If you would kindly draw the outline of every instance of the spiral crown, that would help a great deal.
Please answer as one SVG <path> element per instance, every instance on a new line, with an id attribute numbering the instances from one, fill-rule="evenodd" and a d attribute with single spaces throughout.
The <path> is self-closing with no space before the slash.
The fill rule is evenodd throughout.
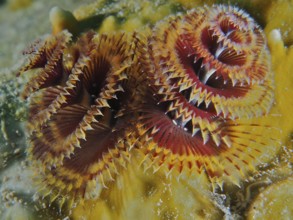
<path id="1" fill-rule="evenodd" d="M 270 138 L 261 138 L 264 127 L 252 122 L 257 118 L 267 114 L 273 104 L 273 80 L 269 61 L 270 57 L 265 42 L 264 36 L 259 26 L 243 11 L 231 6 L 215 6 L 210 8 L 206 7 L 190 11 L 186 15 L 172 16 L 156 25 L 152 34 L 147 41 L 146 46 L 148 53 L 147 57 L 141 59 L 146 61 L 144 66 L 149 77 L 149 95 L 147 95 L 147 104 L 142 103 L 140 120 L 142 125 L 141 136 L 146 135 L 144 141 L 152 147 L 145 149 L 145 155 L 151 155 L 151 161 L 157 161 L 158 168 L 167 164 L 167 170 L 176 170 L 181 172 L 186 169 L 190 171 L 194 170 L 207 172 L 212 182 L 221 182 L 225 179 L 237 183 L 245 173 L 255 167 L 256 155 L 261 155 L 266 146 L 275 146 L 275 141 Z M 268 137 L 272 130 L 268 129 Z"/>
<path id="2" fill-rule="evenodd" d="M 28 63 L 21 69 L 20 73 L 37 68 L 36 74 L 25 87 L 22 97 L 30 99 L 28 127 L 30 135 L 30 145 L 29 152 L 31 159 L 37 163 L 48 187 L 54 189 L 58 195 L 66 194 L 73 198 L 87 197 L 88 193 L 95 190 L 96 182 L 104 185 L 115 177 L 130 158 L 131 150 L 135 149 L 143 155 L 142 163 L 156 171 L 162 168 L 168 173 L 174 171 L 181 173 L 206 172 L 211 181 L 220 185 L 224 180 L 238 184 L 248 171 L 254 170 L 260 156 L 266 153 L 266 146 L 274 146 L 277 142 L 272 138 L 263 138 L 270 135 L 271 129 L 258 123 L 258 119 L 268 113 L 273 101 L 273 75 L 270 67 L 269 54 L 262 30 L 248 14 L 235 7 L 219 5 L 210 8 L 206 7 L 190 11 L 184 15 L 172 16 L 156 24 L 154 28 L 144 34 L 130 33 L 97 34 L 92 31 L 82 34 L 75 41 L 67 30 L 61 32 L 33 45 L 27 52 L 31 55 Z"/>

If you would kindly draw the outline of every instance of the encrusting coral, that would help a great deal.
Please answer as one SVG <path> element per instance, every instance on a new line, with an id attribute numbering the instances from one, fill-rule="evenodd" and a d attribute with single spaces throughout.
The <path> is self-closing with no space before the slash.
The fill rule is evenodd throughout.
<path id="1" fill-rule="evenodd" d="M 268 187 L 262 192 L 257 196 L 256 200 L 252 203 L 248 213 L 248 220 L 253 219 L 257 220 L 260 219 L 279 218 L 286 219 L 290 219 L 293 213 L 293 210 L 290 204 L 292 204 L 293 200 L 292 184 L 293 182 L 292 177 L 278 182 Z"/>
<path id="2" fill-rule="evenodd" d="M 30 137 L 29 155 L 31 160 L 39 169 L 43 186 L 42 195 L 52 194 L 51 200 L 61 197 L 60 203 L 98 196 L 97 184 L 107 188 L 107 183 L 116 179 L 121 169 L 131 162 L 131 155 L 134 150 L 143 156 L 140 163 L 145 169 L 152 168 L 154 172 L 161 170 L 168 174 L 192 175 L 206 173 L 213 187 L 222 186 L 223 182 L 238 184 L 247 176 L 247 172 L 255 170 L 256 165 L 260 163 L 267 152 L 276 150 L 277 141 L 269 137 L 275 130 L 269 126 L 258 123 L 258 118 L 267 114 L 273 102 L 273 76 L 269 62 L 270 58 L 262 30 L 248 14 L 237 8 L 223 5 L 218 6 L 198 8 L 183 15 L 171 16 L 140 34 L 136 32 L 128 33 L 120 32 L 97 34 L 93 31 L 73 34 L 65 30 L 54 29 L 54 34 L 35 44 L 26 52 L 30 55 L 28 63 L 21 69 L 20 73 L 34 69 L 38 69 L 24 89 L 23 97 L 30 99 L 28 126 Z"/>

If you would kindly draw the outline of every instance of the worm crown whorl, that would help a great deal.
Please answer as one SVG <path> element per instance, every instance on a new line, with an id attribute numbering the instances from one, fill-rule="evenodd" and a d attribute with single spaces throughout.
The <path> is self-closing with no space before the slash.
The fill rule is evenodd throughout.
<path id="1" fill-rule="evenodd" d="M 130 103 L 129 99 L 133 99 L 134 78 L 136 73 L 132 67 L 136 57 L 134 53 L 138 44 L 134 34 L 119 33 L 105 34 L 97 34 L 92 31 L 83 34 L 74 42 L 66 41 L 61 39 L 69 39 L 69 33 L 64 31 L 55 36 L 48 37 L 35 54 L 32 54 L 29 62 L 22 70 L 22 72 L 32 69 L 38 69 L 37 74 L 26 86 L 23 97 L 30 97 L 29 116 L 29 125 L 30 141 L 29 154 L 32 160 L 42 165 L 41 169 L 46 183 L 52 189 L 60 188 L 57 194 L 64 192 L 74 197 L 84 197 L 96 187 L 94 183 L 98 182 L 102 185 L 114 177 L 129 158 L 128 148 L 131 143 L 132 123 L 132 117 L 127 110 Z"/>
<path id="2" fill-rule="evenodd" d="M 266 46 L 264 36 L 258 25 L 242 10 L 232 7 L 219 6 L 207 9 L 202 15 L 205 19 L 201 21 L 201 24 L 194 28 L 194 24 L 198 22 L 198 12 L 190 13 L 185 20 L 191 25 L 187 29 L 187 34 L 190 38 L 189 40 L 193 43 L 192 46 L 195 50 L 201 51 L 206 63 L 210 63 L 214 69 L 219 70 L 215 74 L 224 78 L 224 80 L 232 80 L 233 85 L 234 84 L 240 83 L 248 85 L 261 82 L 269 71 L 267 62 L 263 63 L 262 61 L 266 61 L 268 55 Z M 255 61 L 260 59 L 260 63 Z"/>
<path id="3" fill-rule="evenodd" d="M 91 129 L 91 124 L 98 122 L 110 127 L 114 126 L 115 115 L 119 110 L 119 101 L 114 101 L 123 94 L 122 82 L 128 78 L 125 74 L 125 69 L 129 67 L 131 60 L 130 56 L 125 51 L 129 51 L 128 45 L 124 43 L 125 39 L 124 34 L 109 36 L 104 35 L 96 36 L 91 32 L 80 37 L 78 41 L 69 47 L 64 54 L 64 57 L 60 56 L 49 61 L 41 69 L 41 73 L 37 77 L 44 73 L 44 68 L 51 63 L 58 63 L 58 67 L 55 75 L 50 76 L 45 84 L 40 88 L 34 88 L 39 90 L 32 98 L 30 109 L 30 122 L 29 127 L 32 133 L 32 140 L 36 139 L 37 144 L 32 143 L 32 150 L 39 159 L 43 159 L 54 163 L 61 162 L 64 156 L 69 156 L 73 151 L 75 147 L 79 145 L 79 139 L 86 139 L 86 130 Z M 63 114 L 71 115 L 71 123 L 67 122 L 63 124 L 66 115 Z M 43 137 L 43 144 L 39 143 L 40 139 L 39 136 Z M 46 145 L 50 143 L 51 147 Z"/>
<path id="4" fill-rule="evenodd" d="M 225 180 L 238 184 L 248 171 L 254 170 L 256 162 L 266 146 L 275 144 L 272 138 L 265 139 L 263 133 L 270 134 L 270 130 L 252 120 L 268 113 L 273 101 L 273 75 L 270 67 L 269 54 L 263 32 L 253 19 L 245 12 L 235 7 L 221 5 L 200 8 L 175 16 L 171 16 L 159 22 L 152 28 L 146 27 L 143 33 L 128 33 L 120 32 L 101 34 L 89 31 L 74 39 L 67 30 L 48 37 L 42 42 L 38 42 L 26 52 L 31 55 L 27 64 L 21 69 L 20 73 L 37 68 L 36 74 L 25 87 L 22 97 L 30 99 L 28 125 L 30 136 L 29 154 L 32 160 L 39 164 L 43 178 L 48 186 L 56 191 L 56 195 L 68 194 L 74 198 L 86 197 L 100 185 L 106 186 L 108 181 L 113 180 L 130 157 L 133 147 L 145 156 L 141 163 L 148 162 L 147 167 L 153 167 L 155 172 L 162 167 L 169 174 L 173 169 L 180 172 L 206 172 L 211 181 L 220 184 Z"/>
<path id="5" fill-rule="evenodd" d="M 204 104 L 213 108 L 216 115 L 228 118 L 237 118 L 259 116 L 267 113 L 271 107 L 273 98 L 272 83 L 272 74 L 269 61 L 270 59 L 263 34 L 259 27 L 245 12 L 233 7 L 216 6 L 212 8 L 206 8 L 189 12 L 186 16 L 171 17 L 165 22 L 159 23 L 154 29 L 155 34 L 152 40 L 154 59 L 158 66 L 160 74 L 154 75 L 154 82 L 160 87 L 165 84 L 166 89 L 160 88 L 159 93 L 165 93 L 162 100 L 174 100 L 174 96 L 179 95 L 184 96 L 187 102 L 198 105 Z M 240 27 L 241 24 L 246 27 Z"/>
<path id="6" fill-rule="evenodd" d="M 144 99 L 149 101 L 144 103 L 140 109 L 139 125 L 140 133 L 148 147 L 143 149 L 160 167 L 166 163 L 169 170 L 195 169 L 199 172 L 205 171 L 211 179 L 216 179 L 220 182 L 221 176 L 227 176 L 230 181 L 235 181 L 253 166 L 247 164 L 255 163 L 252 151 L 257 155 L 261 154 L 260 148 L 273 140 L 262 141 L 264 145 L 251 141 L 250 137 L 255 135 L 251 132 L 247 132 L 246 129 L 253 129 L 251 125 L 240 120 L 264 115 L 268 112 L 273 102 L 272 77 L 269 60 L 269 55 L 262 30 L 248 14 L 234 7 L 226 6 L 215 6 L 210 8 L 206 7 L 190 11 L 186 15 L 170 16 L 166 20 L 156 24 L 146 46 L 148 57 L 145 67 L 148 76 L 149 92 Z M 262 130 L 261 126 L 254 129 L 256 137 L 258 131 Z M 245 148 L 251 148 L 250 152 Z"/>

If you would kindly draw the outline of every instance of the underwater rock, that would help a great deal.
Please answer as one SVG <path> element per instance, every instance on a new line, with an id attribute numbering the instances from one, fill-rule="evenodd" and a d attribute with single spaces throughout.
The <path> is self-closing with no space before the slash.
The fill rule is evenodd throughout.
<path id="1" fill-rule="evenodd" d="M 290 219 L 293 214 L 292 202 L 293 204 L 293 189 L 292 187 L 293 181 L 292 177 L 287 179 L 279 182 L 274 183 L 268 187 L 262 192 L 260 193 L 252 204 L 248 212 L 248 220 L 255 219 L 275 219 L 273 218 L 282 219 Z"/>

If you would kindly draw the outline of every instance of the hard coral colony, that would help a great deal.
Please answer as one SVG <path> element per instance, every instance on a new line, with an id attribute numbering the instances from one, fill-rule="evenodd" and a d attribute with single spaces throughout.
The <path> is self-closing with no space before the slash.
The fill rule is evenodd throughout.
<path id="1" fill-rule="evenodd" d="M 37 43 L 28 50 L 31 60 L 22 68 L 21 73 L 33 69 L 39 69 L 25 88 L 22 96 L 30 98 L 28 127 L 30 138 L 29 154 L 39 171 L 45 185 L 44 194 L 52 190 L 56 196 L 76 200 L 89 197 L 95 190 L 97 183 L 106 186 L 108 181 L 114 180 L 120 169 L 127 163 L 131 163 L 131 154 L 134 148 L 144 156 L 140 164 L 148 164 L 155 170 L 159 169 L 176 174 L 206 173 L 214 187 L 225 182 L 239 183 L 249 171 L 253 171 L 268 149 L 276 144 L 274 139 L 268 137 L 271 131 L 267 126 L 256 123 L 255 119 L 268 113 L 273 101 L 273 77 L 269 61 L 269 55 L 264 36 L 261 29 L 249 15 L 235 7 L 221 5 L 194 9 L 183 15 L 173 16 L 159 22 L 147 33 L 128 33 L 120 32 L 105 34 L 97 34 L 91 30 L 76 37 L 64 30 Z"/>

